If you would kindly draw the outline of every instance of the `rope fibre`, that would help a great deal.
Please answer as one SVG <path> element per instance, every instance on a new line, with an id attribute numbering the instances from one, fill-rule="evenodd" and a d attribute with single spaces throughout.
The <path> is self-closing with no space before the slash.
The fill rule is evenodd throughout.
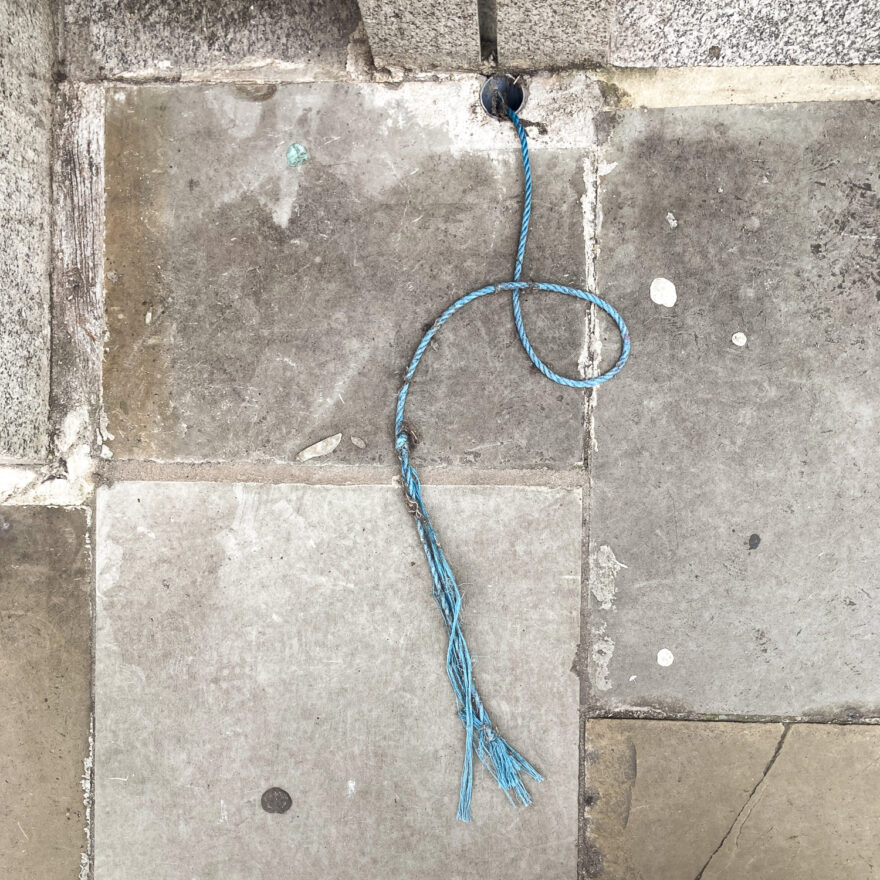
<path id="1" fill-rule="evenodd" d="M 412 515 L 428 562 L 433 583 L 433 596 L 440 609 L 449 639 L 445 666 L 458 704 L 458 714 L 465 730 L 465 750 L 457 818 L 466 822 L 471 820 L 471 799 L 473 787 L 474 752 L 513 804 L 517 800 L 526 807 L 531 800 L 522 778 L 523 773 L 540 782 L 542 778 L 536 769 L 498 733 L 479 695 L 474 681 L 472 664 L 461 621 L 462 595 L 423 502 L 419 477 L 410 456 L 414 438 L 403 417 L 410 383 L 428 344 L 450 317 L 476 299 L 501 292 L 511 292 L 514 321 L 520 341 L 531 362 L 547 377 L 558 384 L 574 388 L 592 388 L 610 380 L 622 369 L 630 353 L 629 333 L 621 316 L 611 305 L 590 292 L 550 283 L 521 281 L 531 210 L 532 182 L 526 133 L 516 113 L 505 107 L 519 137 L 524 175 L 524 205 L 513 280 L 483 287 L 458 299 L 438 317 L 419 343 L 407 370 L 397 401 L 395 425 L 395 445 L 399 459 L 407 507 Z M 582 379 L 573 379 L 557 374 L 541 360 L 534 350 L 524 327 L 520 299 L 521 291 L 535 290 L 572 296 L 597 306 L 611 316 L 619 331 L 622 342 L 620 357 L 612 368 L 599 376 Z"/>

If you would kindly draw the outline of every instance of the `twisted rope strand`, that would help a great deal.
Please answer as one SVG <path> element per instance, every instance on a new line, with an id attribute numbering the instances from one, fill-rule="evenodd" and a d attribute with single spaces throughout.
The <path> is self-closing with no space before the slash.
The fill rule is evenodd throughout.
<path id="1" fill-rule="evenodd" d="M 462 772 L 457 819 L 470 822 L 473 785 L 473 751 L 511 802 L 527 806 L 532 801 L 522 778 L 524 774 L 539 782 L 543 778 L 534 767 L 497 732 L 482 702 L 474 682 L 472 661 L 464 635 L 461 618 L 462 598 L 460 590 L 423 502 L 419 477 L 410 459 L 411 446 L 410 433 L 404 421 L 405 407 L 410 383 L 429 343 L 450 317 L 476 299 L 493 294 L 510 292 L 515 326 L 521 343 L 531 362 L 549 379 L 561 385 L 576 388 L 592 388 L 610 380 L 622 369 L 630 354 L 629 334 L 621 316 L 611 305 L 590 292 L 545 282 L 523 282 L 521 278 L 531 213 L 532 182 L 526 133 L 516 113 L 508 108 L 507 113 L 519 137 L 524 177 L 524 203 L 513 280 L 484 287 L 463 296 L 445 310 L 423 336 L 409 364 L 398 396 L 395 420 L 395 447 L 399 458 L 405 498 L 427 558 L 433 585 L 433 596 L 440 610 L 448 636 L 446 663 L 447 672 L 458 706 L 458 715 L 465 730 L 465 754 Z M 520 294 L 526 290 L 563 294 L 583 300 L 605 311 L 617 325 L 622 341 L 621 353 L 615 365 L 599 376 L 581 379 L 574 379 L 559 375 L 543 362 L 534 350 L 525 329 L 521 309 Z"/>

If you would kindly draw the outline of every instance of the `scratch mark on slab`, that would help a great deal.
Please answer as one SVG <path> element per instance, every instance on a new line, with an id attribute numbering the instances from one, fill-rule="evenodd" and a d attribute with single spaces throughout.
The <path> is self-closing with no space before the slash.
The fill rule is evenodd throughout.
<path id="1" fill-rule="evenodd" d="M 783 731 L 776 745 L 775 749 L 760 778 L 751 791 L 745 803 L 736 816 L 720 842 L 696 876 L 695 880 L 701 880 L 716 855 L 722 848 L 735 828 L 739 825 L 735 840 L 737 841 L 742 828 L 751 813 L 756 795 L 762 787 L 779 756 L 792 725 L 788 723 L 783 725 Z"/>

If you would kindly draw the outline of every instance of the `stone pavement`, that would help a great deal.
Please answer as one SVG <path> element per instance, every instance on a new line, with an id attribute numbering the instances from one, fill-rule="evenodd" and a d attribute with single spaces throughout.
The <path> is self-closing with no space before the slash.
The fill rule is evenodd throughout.
<path id="1" fill-rule="evenodd" d="M 91 678 L 92 568 L 90 555 L 88 512 L 81 509 L 0 506 L 0 556 L 3 565 L 2 602 L 0 609 L 0 711 L 4 720 L 0 732 L 0 860 L 4 877 L 62 880 L 79 876 L 82 854 L 88 851 L 91 769 Z"/>
<path id="2" fill-rule="evenodd" d="M 513 810 L 485 773 L 477 773 L 473 827 L 455 821 L 463 739 L 442 661 L 447 645 L 430 594 L 420 546 L 396 487 L 124 482 L 98 492 L 96 726 L 96 876 L 126 880 L 146 876 L 246 877 L 253 874 L 306 877 L 574 877 L 577 863 L 578 681 L 571 669 L 579 630 L 580 492 L 504 487 L 432 487 L 426 493 L 451 558 L 457 560 L 469 607 L 468 637 L 481 687 L 490 697 L 502 732 L 547 774 L 529 810 Z M 260 795 L 272 785 L 290 792 L 295 805 L 281 817 L 260 810 Z M 543 601 L 534 604 L 537 572 Z"/>
<path id="3" fill-rule="evenodd" d="M 880 712 L 875 604 L 880 556 L 871 516 L 880 501 L 880 460 L 876 453 L 878 415 L 874 369 L 880 361 L 880 244 L 880 174 L 873 159 L 880 147 L 877 105 L 828 103 L 756 107 L 631 111 L 611 116 L 602 155 L 599 287 L 626 314 L 634 339 L 634 358 L 619 382 L 598 394 L 592 474 L 593 638 L 607 646 L 592 668 L 593 704 L 607 711 L 655 711 L 667 716 L 730 715 L 830 718 L 877 718 Z M 673 281 L 678 299 L 670 308 L 652 301 L 650 291 L 656 277 Z M 672 665 L 657 665 L 660 650 L 672 652 Z"/>
<path id="4" fill-rule="evenodd" d="M 654 85 L 652 110 L 624 91 L 634 75 L 567 73 L 529 77 L 528 121 L 536 196 L 525 277 L 594 288 L 621 309 L 633 334 L 633 359 L 613 382 L 589 396 L 550 384 L 530 366 L 515 337 L 508 300 L 487 298 L 450 321 L 429 350 L 409 401 L 428 503 L 465 594 L 464 615 L 480 688 L 501 730 L 545 774 L 529 809 L 513 809 L 478 767 L 471 826 L 454 821 L 463 739 L 443 667 L 445 644 L 423 556 L 396 482 L 390 423 L 403 369 L 426 324 L 461 293 L 510 276 L 521 206 L 519 151 L 513 132 L 476 108 L 480 77 L 409 78 L 368 66 L 356 8 L 340 7 L 329 30 L 283 19 L 282 4 L 228 4 L 225 18 L 199 23 L 188 5 L 141 4 L 140 17 L 79 0 L 64 7 L 70 81 L 56 88 L 55 165 L 19 148 L 3 158 L 56 213 L 29 201 L 36 222 L 19 224 L 33 255 L 55 249 L 47 263 L 13 263 L 20 329 L 1 333 L 0 386 L 34 392 L 8 401 L 0 491 L 0 694 L 7 724 L 0 733 L 0 874 L 13 880 L 296 877 L 668 880 L 877 877 L 878 692 L 876 383 L 880 298 L 877 103 L 854 100 L 826 74 L 820 101 L 783 104 L 768 90 L 744 106 L 691 70 L 685 95 Z M 612 363 L 618 342 L 609 326 L 574 303 L 526 295 L 526 319 L 537 350 L 570 375 Z M 686 63 L 718 27 L 708 6 L 674 59 L 657 55 L 628 63 Z M 46 63 L 12 84 L 40 107 L 53 74 Z M 744 35 L 710 63 L 775 60 Z M 850 43 L 870 55 L 872 22 L 849 11 Z M 499 2 L 498 49 L 528 10 Z M 601 45 L 620 50 L 621 3 Z M 672 33 L 680 11 L 637 20 Z M 339 434 L 325 456 L 300 461 L 306 447 Z M 596 3 L 594 37 L 611 7 Z M 21 352 L 8 344 L 32 321 Z M 27 19 L 49 41 L 50 20 Z M 539 41 L 516 50 L 538 58 Z M 818 82 L 804 72 L 798 95 Z"/>
<path id="5" fill-rule="evenodd" d="M 617 880 L 648 880 L 652 878 L 698 878 L 712 880 L 847 877 L 867 880 L 877 876 L 878 858 L 874 830 L 880 817 L 878 798 L 880 738 L 876 727 L 817 724 L 737 724 L 594 719 L 586 724 L 586 809 L 589 844 L 583 865 L 585 876 Z"/>

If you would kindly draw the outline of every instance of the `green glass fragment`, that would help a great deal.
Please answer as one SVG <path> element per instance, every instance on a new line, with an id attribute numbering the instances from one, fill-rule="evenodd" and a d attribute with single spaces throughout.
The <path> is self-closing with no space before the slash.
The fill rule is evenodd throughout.
<path id="1" fill-rule="evenodd" d="M 297 167 L 302 165 L 309 157 L 308 153 L 305 147 L 298 143 L 293 143 L 288 148 L 286 154 L 287 163 L 289 167 Z"/>

